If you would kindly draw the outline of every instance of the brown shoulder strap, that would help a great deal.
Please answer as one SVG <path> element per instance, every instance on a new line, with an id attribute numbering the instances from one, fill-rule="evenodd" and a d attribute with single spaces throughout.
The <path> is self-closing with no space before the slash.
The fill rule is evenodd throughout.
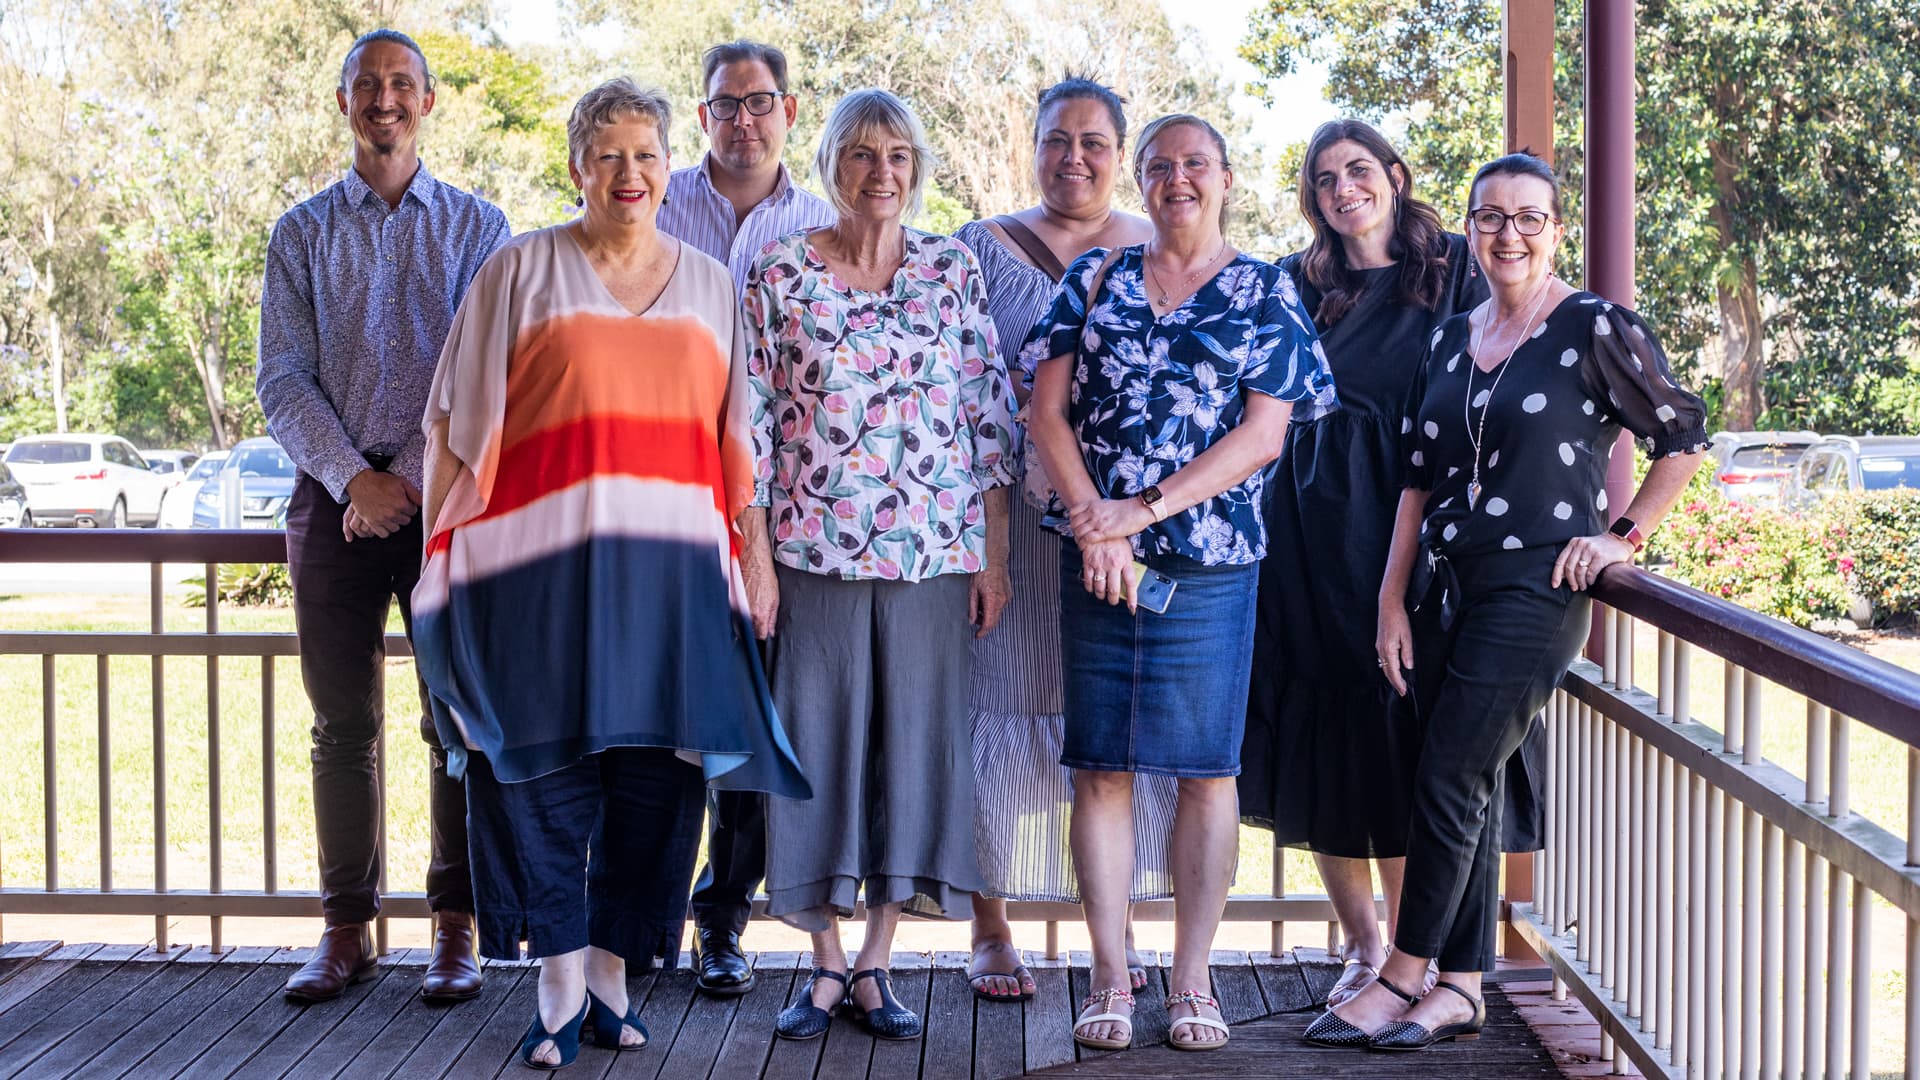
<path id="1" fill-rule="evenodd" d="M 1032 263 L 1052 280 L 1059 281 L 1065 274 L 1067 269 L 1040 238 L 1030 228 L 1013 216 L 1002 214 L 991 219 L 1025 254 Z"/>

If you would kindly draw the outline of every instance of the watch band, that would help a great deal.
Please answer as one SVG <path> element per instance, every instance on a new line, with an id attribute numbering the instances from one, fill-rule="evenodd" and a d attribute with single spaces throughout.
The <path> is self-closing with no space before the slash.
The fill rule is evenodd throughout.
<path id="1" fill-rule="evenodd" d="M 1156 523 L 1164 521 L 1166 516 L 1166 511 L 1163 494 L 1156 485 L 1150 485 L 1141 491 L 1139 497 L 1143 503 L 1149 510 Z"/>
<path id="2" fill-rule="evenodd" d="M 1636 554 L 1644 549 L 1646 541 L 1646 537 L 1639 525 L 1630 519 L 1623 516 L 1616 519 L 1609 528 L 1608 532 L 1615 537 L 1625 540 L 1631 544 Z"/>

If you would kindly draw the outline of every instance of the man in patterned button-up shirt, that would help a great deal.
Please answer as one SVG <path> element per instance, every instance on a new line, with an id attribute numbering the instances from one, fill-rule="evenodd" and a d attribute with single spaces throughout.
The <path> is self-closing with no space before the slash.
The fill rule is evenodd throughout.
<path id="1" fill-rule="evenodd" d="M 270 431 L 302 470 L 288 509 L 287 538 L 303 676 L 314 711 L 313 784 L 325 932 L 312 960 L 288 980 L 287 995 L 301 1001 L 325 1001 L 374 973 L 370 924 L 380 906 L 378 841 L 383 812 L 375 755 L 383 720 L 384 626 L 395 597 L 406 620 L 421 561 L 422 416 L 434 370 L 454 313 L 478 267 L 511 235 L 501 210 L 433 178 L 416 157 L 417 126 L 435 102 L 426 59 L 411 38 L 383 29 L 359 38 L 346 56 L 336 97 L 354 135 L 353 167 L 342 180 L 289 211 L 276 223 L 268 246 L 262 302 L 257 391 Z M 431 852 L 426 895 L 436 915 L 435 947 L 421 990 L 429 999 L 462 1000 L 481 990 L 472 934 L 472 887 L 467 860 L 464 792 L 449 776 L 432 722 L 422 715 L 421 730 L 432 747 Z"/>

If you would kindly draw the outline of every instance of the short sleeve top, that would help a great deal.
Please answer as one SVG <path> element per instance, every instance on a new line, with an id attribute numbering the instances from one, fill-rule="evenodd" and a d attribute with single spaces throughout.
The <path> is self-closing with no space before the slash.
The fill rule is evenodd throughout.
<path id="1" fill-rule="evenodd" d="M 1638 315 L 1588 292 L 1577 292 L 1563 299 L 1511 357 L 1491 372 L 1479 371 L 1471 358 L 1468 313 L 1457 314 L 1435 330 L 1411 391 L 1401 436 L 1407 487 L 1429 492 L 1421 541 L 1450 556 L 1550 545 L 1604 531 L 1611 519 L 1604 485 L 1612 450 L 1623 428 L 1632 432 L 1655 457 L 1692 453 L 1707 447 L 1704 402 L 1676 384 L 1668 361 L 1650 329 Z M 1478 437 L 1480 491 L 1469 499 Z"/>
<path id="2" fill-rule="evenodd" d="M 1074 358 L 1069 413 L 1090 476 L 1105 497 L 1126 498 L 1165 480 L 1240 424 L 1248 391 L 1296 403 L 1293 420 L 1308 421 L 1337 407 L 1332 379 L 1311 320 L 1287 275 L 1276 266 L 1241 253 L 1175 311 L 1156 317 L 1147 300 L 1142 245 L 1119 250 L 1089 312 L 1088 290 L 1108 252 L 1096 248 L 1075 261 L 1021 351 L 1023 368 L 1067 354 Z M 1209 565 L 1244 565 L 1265 556 L 1264 491 L 1271 464 L 1219 494 L 1151 526 L 1133 538 L 1135 553 L 1179 554 Z"/>
<path id="3" fill-rule="evenodd" d="M 905 230 L 904 261 L 886 290 L 854 290 L 832 271 L 802 231 L 766 244 L 748 274 L 744 303 L 748 335 L 756 505 L 770 506 L 774 557 L 787 567 L 848 578 L 916 581 L 944 574 L 980 571 L 986 555 L 984 492 L 1016 480 L 1012 389 L 998 352 L 982 274 L 971 250 L 953 238 Z"/>

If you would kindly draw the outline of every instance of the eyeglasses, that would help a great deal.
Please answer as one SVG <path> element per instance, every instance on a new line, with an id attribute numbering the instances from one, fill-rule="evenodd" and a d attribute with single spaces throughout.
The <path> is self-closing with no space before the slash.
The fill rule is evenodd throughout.
<path id="1" fill-rule="evenodd" d="M 722 96 L 709 99 L 704 103 L 710 117 L 719 120 L 733 120 L 743 106 L 751 116 L 766 116 L 771 112 L 777 99 L 789 96 L 783 92 L 757 92 L 741 97 Z"/>
<path id="2" fill-rule="evenodd" d="M 1143 173 L 1146 179 L 1156 182 L 1164 182 L 1172 177 L 1177 166 L 1190 178 L 1197 178 L 1205 176 L 1219 160 L 1210 156 L 1194 154 L 1178 159 L 1155 158 L 1148 161 L 1143 168 Z"/>
<path id="3" fill-rule="evenodd" d="M 1532 236 L 1541 234 L 1548 223 L 1559 221 L 1542 212 L 1529 210 L 1511 214 L 1492 208 L 1482 208 L 1468 212 L 1467 217 L 1478 233 L 1492 236 L 1502 232 L 1508 221 L 1512 222 L 1517 233 L 1523 236 Z"/>

